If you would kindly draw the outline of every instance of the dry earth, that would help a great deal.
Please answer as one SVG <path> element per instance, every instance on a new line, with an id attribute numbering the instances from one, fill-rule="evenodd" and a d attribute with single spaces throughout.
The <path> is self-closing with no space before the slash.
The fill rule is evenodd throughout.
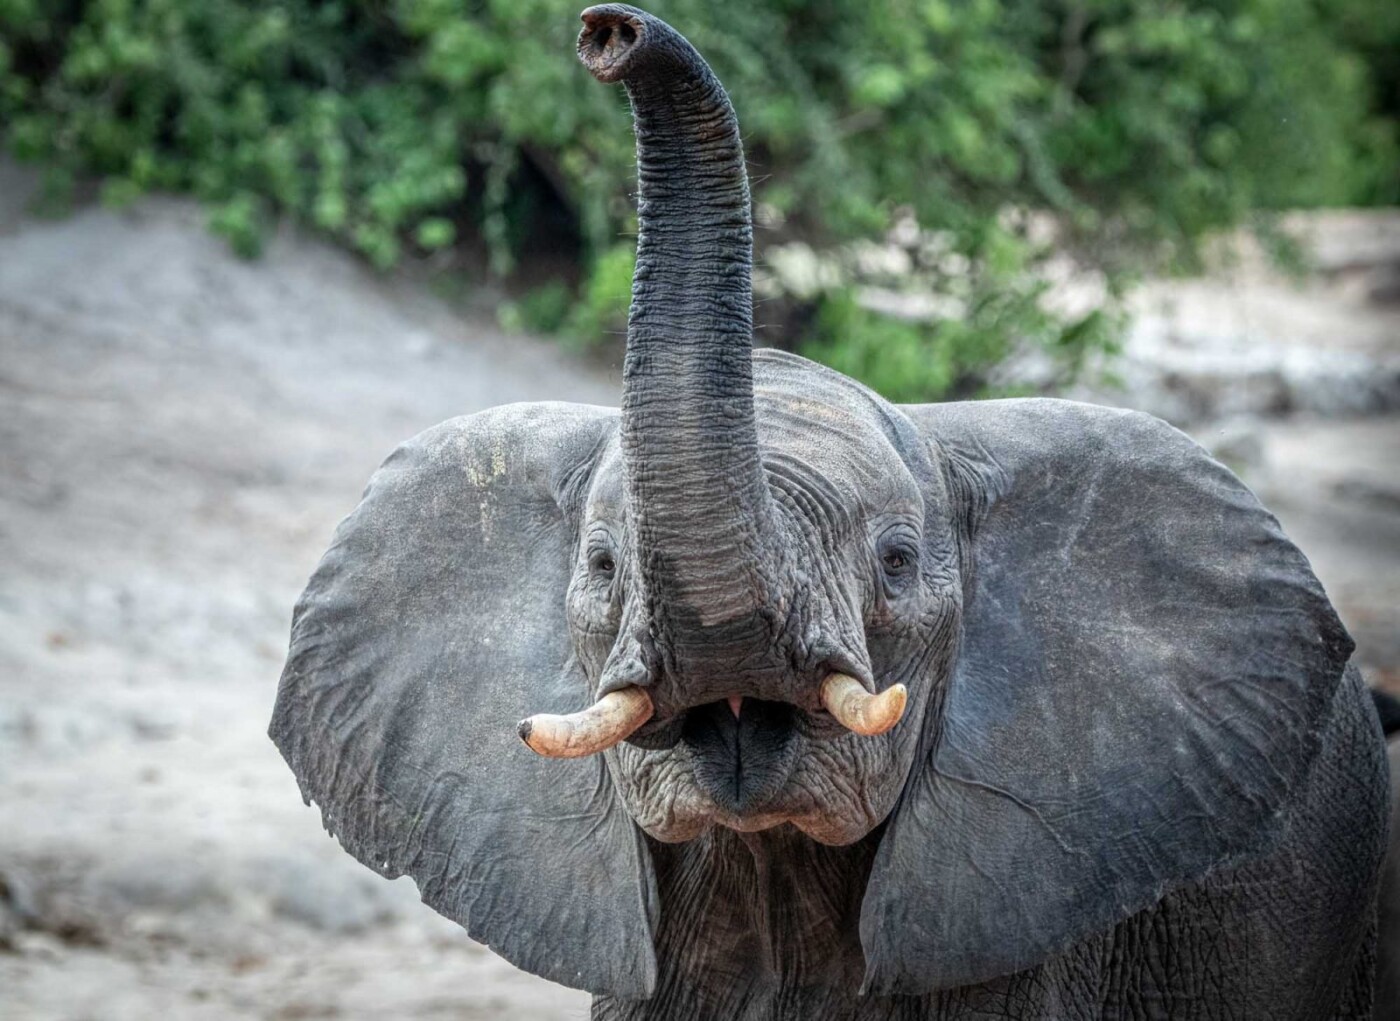
<path id="1" fill-rule="evenodd" d="M 546 397 L 615 404 L 615 387 L 544 344 L 508 339 L 479 322 L 463 322 L 410 288 L 395 291 L 326 247 L 285 237 L 256 265 L 230 258 L 189 205 L 153 201 L 124 216 L 91 209 L 63 221 L 0 224 L 0 875 L 9 886 L 0 932 L 0 1017 L 41 1021 L 171 1018 L 559 1018 L 587 1016 L 587 997 L 518 972 L 421 905 L 407 879 L 389 884 L 352 860 L 324 832 L 265 733 L 293 601 L 340 517 L 351 509 L 374 466 L 398 441 L 446 417 L 503 402 Z"/>
<path id="2" fill-rule="evenodd" d="M 583 1018 L 587 997 L 519 973 L 420 905 L 406 879 L 390 885 L 354 862 L 327 837 L 264 733 L 294 599 L 339 518 L 351 508 L 374 465 L 401 439 L 445 417 L 512 400 L 550 398 L 615 403 L 616 383 L 543 343 L 511 338 L 404 283 L 385 283 L 321 244 L 283 235 L 259 264 L 239 262 L 203 231 L 201 215 L 186 203 L 149 200 L 123 215 L 90 208 L 62 221 L 35 221 L 20 214 L 30 178 L 0 164 L 0 1016 L 31 1021 L 179 1018 Z M 1395 671 L 1400 578 L 1400 437 L 1393 418 L 1275 423 L 1250 432 L 1245 467 L 1314 562 L 1376 667 Z M 1206 427 L 1203 440 L 1239 443 L 1228 427 Z"/>

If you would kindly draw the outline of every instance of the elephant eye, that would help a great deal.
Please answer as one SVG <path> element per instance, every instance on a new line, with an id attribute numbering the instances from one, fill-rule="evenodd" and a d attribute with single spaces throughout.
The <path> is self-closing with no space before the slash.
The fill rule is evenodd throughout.
<path id="1" fill-rule="evenodd" d="M 593 554 L 590 560 L 590 568 L 593 572 L 601 574 L 610 575 L 615 571 L 615 561 L 611 554 L 604 551 L 600 551 Z"/>
<path id="2" fill-rule="evenodd" d="M 879 554 L 887 595 L 894 596 L 907 588 L 915 576 L 917 559 L 914 550 L 904 541 L 886 544 Z"/>

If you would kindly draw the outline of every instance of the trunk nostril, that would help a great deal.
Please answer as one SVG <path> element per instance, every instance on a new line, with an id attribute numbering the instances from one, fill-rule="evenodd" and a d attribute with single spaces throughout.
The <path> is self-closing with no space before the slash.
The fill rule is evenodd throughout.
<path id="1" fill-rule="evenodd" d="M 619 12 L 591 7 L 581 15 L 585 25 L 578 42 L 578 52 L 581 60 L 593 75 L 604 81 L 615 81 L 624 73 L 626 64 L 638 40 L 638 29 L 629 16 Z"/>

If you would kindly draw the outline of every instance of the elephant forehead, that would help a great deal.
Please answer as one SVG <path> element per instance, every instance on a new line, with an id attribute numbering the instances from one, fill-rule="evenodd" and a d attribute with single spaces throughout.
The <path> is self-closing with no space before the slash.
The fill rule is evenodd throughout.
<path id="1" fill-rule="evenodd" d="M 853 512 L 859 508 L 889 508 L 895 504 L 915 511 L 920 503 L 919 487 L 888 437 L 865 416 L 815 400 L 785 398 L 775 403 L 760 398 L 757 418 L 761 458 L 771 479 L 818 489 Z M 627 501 L 625 465 L 619 442 L 614 436 L 601 452 L 588 487 L 587 506 L 590 518 L 621 518 Z"/>
<path id="2" fill-rule="evenodd" d="M 849 510 L 900 507 L 915 512 L 922 502 L 922 490 L 906 458 L 921 459 L 918 435 L 900 411 L 866 388 L 825 367 L 793 355 L 766 350 L 754 353 L 755 417 L 761 457 L 769 474 L 806 487 L 818 487 Z M 592 517 L 620 517 L 626 502 L 626 473 L 619 433 L 614 432 L 600 450 L 588 489 L 588 506 Z"/>
<path id="3" fill-rule="evenodd" d="M 614 433 L 600 451 L 589 486 L 587 504 L 589 516 L 594 518 L 621 517 L 626 499 L 626 480 L 624 463 L 619 434 Z"/>
<path id="4" fill-rule="evenodd" d="M 913 496 L 918 490 L 900 454 L 887 437 L 864 417 L 805 398 L 788 398 L 778 402 L 763 402 L 758 410 L 757 421 L 761 457 L 770 474 L 776 472 L 817 480 L 843 494 L 851 501 L 867 502 L 874 498 L 882 502 L 902 493 Z"/>
<path id="5" fill-rule="evenodd" d="M 794 472 L 803 477 L 820 480 L 824 486 L 841 494 L 847 504 L 885 505 L 902 497 L 917 503 L 919 488 L 902 455 L 879 399 L 862 392 L 819 385 L 796 390 L 789 387 L 759 387 L 756 391 L 756 421 L 762 459 L 771 472 Z"/>

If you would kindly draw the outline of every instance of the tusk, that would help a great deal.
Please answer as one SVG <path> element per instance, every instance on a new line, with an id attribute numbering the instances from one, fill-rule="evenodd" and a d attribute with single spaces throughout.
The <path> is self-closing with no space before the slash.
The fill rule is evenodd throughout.
<path id="1" fill-rule="evenodd" d="M 871 695 L 856 678 L 833 672 L 823 681 L 820 692 L 821 702 L 836 720 L 848 729 L 863 736 L 875 736 L 887 732 L 902 718 L 907 700 L 907 687 L 897 683 L 879 694 Z"/>
<path id="2" fill-rule="evenodd" d="M 552 758 L 572 758 L 590 755 L 611 748 L 629 736 L 651 718 L 654 710 L 651 698 L 645 690 L 632 686 L 609 693 L 584 710 L 568 715 L 538 714 L 521 721 L 516 729 L 520 737 L 535 753 Z"/>

